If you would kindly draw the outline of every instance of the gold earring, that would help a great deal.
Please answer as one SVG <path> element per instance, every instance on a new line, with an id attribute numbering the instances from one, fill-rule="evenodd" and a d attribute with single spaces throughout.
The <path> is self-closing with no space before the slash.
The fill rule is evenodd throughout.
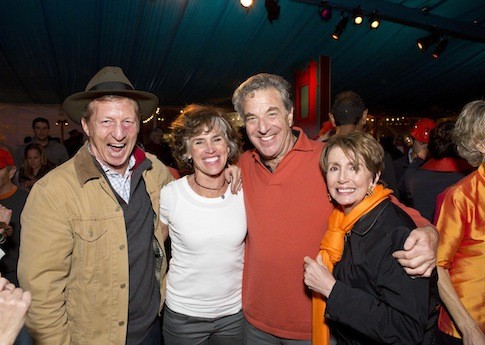
<path id="1" fill-rule="evenodd" d="M 374 192 L 374 188 L 373 190 L 372 186 L 369 186 L 369 187 L 366 193 L 366 196 L 372 196 Z"/>
<path id="2" fill-rule="evenodd" d="M 327 195 L 329 202 L 332 202 L 332 198 L 330 194 L 331 193 L 327 193 Z"/>

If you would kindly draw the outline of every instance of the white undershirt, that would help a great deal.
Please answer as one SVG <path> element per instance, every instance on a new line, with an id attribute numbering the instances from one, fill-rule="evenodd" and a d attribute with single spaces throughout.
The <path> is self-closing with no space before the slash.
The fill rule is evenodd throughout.
<path id="1" fill-rule="evenodd" d="M 167 277 L 167 287 L 166 304 L 173 311 L 190 316 L 212 318 L 235 314 L 241 310 L 242 275 L 244 255 L 244 240 L 247 232 L 243 192 L 233 195 L 228 187 L 223 198 L 206 198 L 195 193 L 188 184 L 187 176 L 166 185 L 161 191 L 160 216 L 162 222 L 169 225 L 169 233 L 172 245 L 172 256 Z"/>

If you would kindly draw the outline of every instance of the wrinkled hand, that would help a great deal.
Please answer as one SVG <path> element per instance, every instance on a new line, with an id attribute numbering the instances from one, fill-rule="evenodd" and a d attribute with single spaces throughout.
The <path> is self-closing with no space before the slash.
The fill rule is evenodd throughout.
<path id="1" fill-rule="evenodd" d="M 242 182 L 241 169 L 236 165 L 227 164 L 229 165 L 228 166 L 224 171 L 224 175 L 227 182 L 230 183 L 232 182 L 231 186 L 231 190 L 232 194 L 237 194 L 242 188 Z"/>
<path id="2" fill-rule="evenodd" d="M 404 244 L 404 249 L 393 253 L 393 257 L 397 259 L 408 275 L 416 277 L 429 277 L 436 265 L 436 253 L 439 240 L 439 236 L 436 230 L 432 225 L 420 228 L 414 229 L 407 238 Z"/>
<path id="3" fill-rule="evenodd" d="M 9 224 L 11 219 L 12 213 L 12 211 L 4 206 L 0 204 L 0 222 L 4 222 L 7 224 Z"/>
<path id="4" fill-rule="evenodd" d="M 31 301 L 31 296 L 30 292 L 25 292 L 20 288 L 15 288 L 14 284 L 10 283 L 7 279 L 0 277 L 0 336 L 1 334 L 0 343 L 1 345 L 6 344 L 13 344 L 25 321 Z"/>
<path id="5" fill-rule="evenodd" d="M 313 291 L 319 293 L 328 298 L 336 282 L 336 281 L 332 274 L 323 263 L 320 254 L 318 254 L 316 260 L 314 260 L 307 256 L 304 259 L 304 283 Z"/>

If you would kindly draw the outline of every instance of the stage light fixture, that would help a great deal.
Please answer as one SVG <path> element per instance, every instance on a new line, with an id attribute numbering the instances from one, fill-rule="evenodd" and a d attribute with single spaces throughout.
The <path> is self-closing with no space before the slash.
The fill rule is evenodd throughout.
<path id="1" fill-rule="evenodd" d="M 323 1 L 320 3 L 320 7 L 319 12 L 321 18 L 326 21 L 331 19 L 332 13 L 332 9 L 330 5 L 329 5 L 327 1 Z"/>
<path id="2" fill-rule="evenodd" d="M 271 23 L 279 18 L 280 10 L 280 5 L 278 5 L 278 0 L 265 0 L 265 5 L 268 15 L 268 19 L 270 22 Z"/>
<path id="3" fill-rule="evenodd" d="M 370 29 L 375 30 L 380 26 L 380 20 L 378 16 L 376 11 L 375 11 L 370 15 L 369 20 L 369 25 Z"/>
<path id="4" fill-rule="evenodd" d="M 355 25 L 360 25 L 362 24 L 364 19 L 362 11 L 360 7 L 360 6 L 355 9 L 354 9 L 352 13 L 353 19 L 354 26 Z"/>
<path id="5" fill-rule="evenodd" d="M 341 19 L 335 28 L 335 29 L 331 36 L 334 40 L 339 40 L 340 37 L 344 31 L 347 25 L 349 18 L 348 16 L 344 15 L 343 15 Z"/>
<path id="6" fill-rule="evenodd" d="M 447 39 L 443 39 L 443 37 L 440 41 L 432 54 L 432 57 L 436 59 L 438 59 L 443 52 L 446 48 L 448 44 L 449 40 Z"/>
<path id="7" fill-rule="evenodd" d="M 430 36 L 419 38 L 417 41 L 417 45 L 418 49 L 422 52 L 425 52 L 428 48 L 439 40 L 439 36 L 435 34 L 428 35 Z"/>
<path id="8" fill-rule="evenodd" d="M 248 9 L 252 7 L 254 4 L 254 0 L 240 0 L 240 2 L 241 6 Z"/>

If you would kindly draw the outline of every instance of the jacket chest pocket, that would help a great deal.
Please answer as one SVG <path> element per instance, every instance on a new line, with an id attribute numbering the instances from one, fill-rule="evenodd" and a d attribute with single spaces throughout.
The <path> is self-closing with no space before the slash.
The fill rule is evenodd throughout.
<path id="1" fill-rule="evenodd" d="M 108 254 L 108 232 L 106 226 L 99 226 L 99 224 L 81 224 L 75 228 L 75 233 L 76 237 L 75 242 L 77 245 L 80 262 L 87 266 L 93 265 L 107 258 Z"/>

